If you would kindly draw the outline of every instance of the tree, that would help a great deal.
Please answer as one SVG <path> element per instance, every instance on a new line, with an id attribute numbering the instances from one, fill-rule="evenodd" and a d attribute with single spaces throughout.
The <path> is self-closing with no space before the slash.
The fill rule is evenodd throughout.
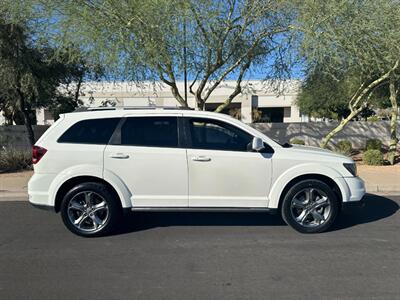
<path id="1" fill-rule="evenodd" d="M 36 88 L 36 79 L 33 72 L 38 72 L 42 71 L 37 63 L 40 59 L 39 54 L 28 47 L 26 43 L 27 38 L 22 27 L 5 23 L 3 20 L 0 20 L 0 85 L 1 83 L 0 91 L 3 102 L 12 103 L 22 114 L 24 122 L 27 130 L 29 142 L 33 145 L 35 141 L 30 115 L 32 110 L 31 104 L 39 92 Z"/>
<path id="2" fill-rule="evenodd" d="M 348 98 L 351 91 L 351 80 L 342 79 L 340 82 L 334 81 L 328 76 L 322 72 L 316 70 L 309 73 L 303 82 L 298 96 L 296 100 L 296 103 L 302 113 L 307 114 L 313 117 L 319 118 L 339 120 L 348 115 L 349 111 L 346 99 Z"/>
<path id="3" fill-rule="evenodd" d="M 38 45 L 33 42 L 29 27 L 25 24 L 14 24 L 0 18 L 0 107 L 12 121 L 26 125 L 28 140 L 32 146 L 35 142 L 35 138 L 32 126 L 36 121 L 34 110 L 45 106 L 57 107 L 57 102 L 61 108 L 65 108 L 66 98 L 70 100 L 69 105 L 79 104 L 78 100 L 80 85 L 84 77 L 87 73 L 86 66 L 82 62 L 68 61 L 66 55 L 56 57 L 54 49 L 45 44 Z M 68 83 L 75 82 L 73 95 L 62 96 L 59 89 L 61 84 L 64 84 L 64 89 L 68 91 Z"/>
<path id="4" fill-rule="evenodd" d="M 264 77 L 282 78 L 288 75 L 287 65 L 290 59 L 287 55 L 292 38 L 291 23 L 294 18 L 294 12 L 288 0 L 246 0 L 242 1 L 230 0 L 221 1 L 207 0 L 181 0 L 177 1 L 161 0 L 135 1 L 45 0 L 37 1 L 31 0 L 31 6 L 35 13 L 42 13 L 38 19 L 43 20 L 47 16 L 48 23 L 45 35 L 52 38 L 59 47 L 69 47 L 73 45 L 80 45 L 81 50 L 86 52 L 88 58 L 97 60 L 113 78 L 119 78 L 137 81 L 149 80 L 160 81 L 169 87 L 178 103 L 184 107 L 188 106 L 186 92 L 179 90 L 177 82 L 187 70 L 191 81 L 188 89 L 195 99 L 197 108 L 205 110 L 205 105 L 222 81 L 228 78 L 236 78 L 236 83 L 232 92 L 216 110 L 221 111 L 229 105 L 236 96 L 240 94 L 245 83 L 246 74 L 253 68 L 258 68 L 258 73 Z M 15 1 L 8 1 L 12 7 Z"/>
<path id="5" fill-rule="evenodd" d="M 341 79 L 333 80 L 330 76 L 323 72 L 317 69 L 312 72 L 309 72 L 303 82 L 298 96 L 296 100 L 297 104 L 302 112 L 316 118 L 332 119 L 340 121 L 349 115 L 350 111 L 348 107 L 347 99 L 349 99 L 354 91 L 359 85 L 359 75 L 351 72 L 342 75 Z M 389 94 L 388 86 L 382 86 L 376 89 L 367 106 L 359 115 L 359 118 L 365 119 L 374 114 L 374 110 L 379 109 L 385 109 L 390 107 Z"/>
<path id="6" fill-rule="evenodd" d="M 395 0 L 359 1 L 355 0 L 337 1 L 310 1 L 302 1 L 299 7 L 299 28 L 302 32 L 303 38 L 301 53 L 304 57 L 308 69 L 312 71 L 318 68 L 334 81 L 340 81 L 349 73 L 355 73 L 358 77 L 358 84 L 346 100 L 350 112 L 321 142 L 321 147 L 326 147 L 331 138 L 343 129 L 345 125 L 367 107 L 379 86 L 390 84 L 389 81 L 396 78 L 399 67 L 400 39 L 400 33 L 398 29 L 400 25 L 400 7 L 399 2 Z M 391 127 L 392 136 L 396 136 L 395 118 Z"/>

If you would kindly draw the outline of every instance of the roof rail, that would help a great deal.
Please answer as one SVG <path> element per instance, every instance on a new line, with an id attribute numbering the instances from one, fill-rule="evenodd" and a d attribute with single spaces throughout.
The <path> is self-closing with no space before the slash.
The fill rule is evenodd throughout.
<path id="1" fill-rule="evenodd" d="M 81 107 L 77 108 L 74 112 L 93 111 L 115 110 L 147 110 L 145 109 L 152 110 L 158 110 L 156 109 L 165 110 L 194 110 L 191 108 L 186 107 L 170 106 L 117 106 L 113 107 Z"/>

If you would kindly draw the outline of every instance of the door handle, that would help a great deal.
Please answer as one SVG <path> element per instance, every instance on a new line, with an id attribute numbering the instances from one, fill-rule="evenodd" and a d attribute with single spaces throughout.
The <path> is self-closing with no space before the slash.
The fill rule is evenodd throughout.
<path id="1" fill-rule="evenodd" d="M 192 157 L 192 160 L 195 161 L 206 162 L 211 161 L 211 158 L 210 157 L 202 156 L 195 156 L 197 157 Z"/>
<path id="2" fill-rule="evenodd" d="M 114 153 L 116 154 L 112 154 L 108 157 L 112 158 L 119 159 L 128 159 L 129 157 L 129 155 L 128 154 L 120 153 Z"/>

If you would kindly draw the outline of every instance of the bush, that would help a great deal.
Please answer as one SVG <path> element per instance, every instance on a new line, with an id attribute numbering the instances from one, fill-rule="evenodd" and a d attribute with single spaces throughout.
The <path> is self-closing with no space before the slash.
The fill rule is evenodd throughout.
<path id="1" fill-rule="evenodd" d="M 367 121 L 372 122 L 377 122 L 381 120 L 377 115 L 374 115 L 369 117 L 368 116 Z"/>
<path id="2" fill-rule="evenodd" d="M 372 149 L 373 150 L 368 150 L 363 153 L 363 162 L 368 165 L 382 165 L 383 163 L 383 155 L 381 151 Z"/>
<path id="3" fill-rule="evenodd" d="M 344 155 L 351 155 L 351 154 L 353 150 L 351 142 L 347 140 L 342 140 L 338 142 L 336 146 L 336 151 Z"/>
<path id="4" fill-rule="evenodd" d="M 377 150 L 381 151 L 382 149 L 382 141 L 381 141 L 377 139 L 369 139 L 368 141 L 367 139 L 365 150 Z"/>
<path id="5" fill-rule="evenodd" d="M 301 145 L 305 145 L 305 142 L 303 140 L 296 138 L 294 138 L 290 140 L 290 144 Z"/>
<path id="6" fill-rule="evenodd" d="M 7 171 L 7 172 L 31 169 L 32 161 L 32 155 L 30 151 L 26 151 L 18 150 L 10 148 L 0 149 L 0 171 Z"/>

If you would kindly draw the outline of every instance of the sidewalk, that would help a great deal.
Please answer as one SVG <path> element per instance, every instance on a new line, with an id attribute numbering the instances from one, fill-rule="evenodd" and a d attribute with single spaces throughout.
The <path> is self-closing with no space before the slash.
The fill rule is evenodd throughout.
<path id="1" fill-rule="evenodd" d="M 7 198 L 22 198 L 25 200 L 28 198 L 27 193 L 27 185 L 29 180 L 33 173 L 33 171 L 22 171 L 24 172 L 6 173 L 0 173 L 0 200 Z"/>
<path id="2" fill-rule="evenodd" d="M 390 166 L 371 166 L 359 165 L 358 170 L 359 176 L 365 181 L 367 192 L 375 194 L 400 194 L 400 165 Z M 27 184 L 29 179 L 32 175 L 34 171 L 23 171 L 25 172 L 9 173 L 0 174 L 0 200 L 13 199 L 27 200 Z"/>
<path id="3" fill-rule="evenodd" d="M 367 192 L 377 194 L 400 194 L 400 165 L 398 164 L 392 166 L 377 166 L 357 165 L 359 176 L 365 181 Z"/>

